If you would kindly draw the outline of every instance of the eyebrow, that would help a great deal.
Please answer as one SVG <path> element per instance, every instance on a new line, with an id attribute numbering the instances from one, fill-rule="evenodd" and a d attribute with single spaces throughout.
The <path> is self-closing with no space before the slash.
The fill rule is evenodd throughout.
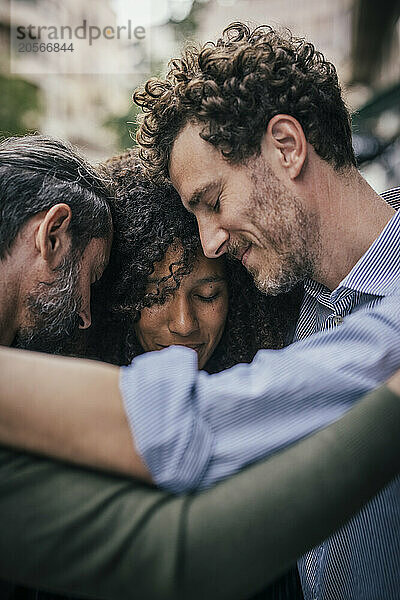
<path id="1" fill-rule="evenodd" d="M 214 275 L 216 276 L 211 276 L 203 278 L 196 280 L 196 285 L 201 284 L 210 283 L 225 282 L 226 280 L 227 279 L 223 276 L 222 276 Z"/>
<path id="2" fill-rule="evenodd" d="M 192 208 L 196 207 L 207 193 L 212 190 L 216 188 L 219 184 L 215 181 L 206 184 L 196 189 L 192 194 L 188 202 L 188 208 Z"/>

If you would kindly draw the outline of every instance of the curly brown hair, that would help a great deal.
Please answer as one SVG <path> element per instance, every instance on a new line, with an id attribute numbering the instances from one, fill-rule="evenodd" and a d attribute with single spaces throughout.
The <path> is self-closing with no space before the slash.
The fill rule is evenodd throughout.
<path id="1" fill-rule="evenodd" d="M 113 196 L 110 201 L 115 232 L 109 265 L 100 281 L 94 286 L 92 303 L 93 325 L 86 333 L 86 356 L 121 365 L 126 364 L 143 351 L 136 337 L 133 325 L 140 317 L 140 311 L 145 307 L 164 302 L 173 291 L 178 288 L 183 277 L 191 272 L 201 245 L 195 218 L 185 210 L 176 191 L 169 183 L 157 186 L 144 177 L 138 161 L 136 151 L 132 150 L 107 162 L 105 166 L 113 184 Z M 257 290 L 250 276 L 239 261 L 224 257 L 228 287 L 229 305 L 227 320 L 223 336 L 213 355 L 205 367 L 209 372 L 216 372 L 240 362 L 250 362 L 259 348 L 279 348 L 285 345 L 288 333 L 295 323 L 300 306 L 301 290 L 297 289 L 275 297 L 267 297 Z M 170 265 L 170 281 L 160 280 L 158 293 L 147 293 L 147 280 L 154 271 L 154 265 L 163 259 L 168 248 L 178 240 L 182 249 L 179 261 Z"/>
<path id="2" fill-rule="evenodd" d="M 238 163 L 260 153 L 261 140 L 270 119 L 277 114 L 288 114 L 296 118 L 302 126 L 307 140 L 319 155 L 337 169 L 356 164 L 352 146 L 350 116 L 342 97 L 335 67 L 309 42 L 292 36 L 288 30 L 281 34 L 264 24 L 252 30 L 245 24 L 237 22 L 228 26 L 216 43 L 208 42 L 202 47 L 187 47 L 180 59 L 171 59 L 166 79 L 152 78 L 133 94 L 133 100 L 143 110 L 137 135 L 141 158 L 148 174 L 158 182 L 168 176 L 168 165 L 172 146 L 177 136 L 189 121 L 202 125 L 201 137 L 220 150 L 229 161 Z"/>

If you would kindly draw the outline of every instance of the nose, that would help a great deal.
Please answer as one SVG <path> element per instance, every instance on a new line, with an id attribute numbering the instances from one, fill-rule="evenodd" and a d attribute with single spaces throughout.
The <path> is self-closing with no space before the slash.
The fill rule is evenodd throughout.
<path id="1" fill-rule="evenodd" d="M 226 248 L 229 237 L 228 231 L 219 226 L 215 226 L 208 220 L 198 220 L 198 223 L 201 243 L 205 256 L 210 259 L 217 258 L 226 252 Z"/>
<path id="2" fill-rule="evenodd" d="M 90 309 L 84 309 L 86 310 L 81 310 L 79 313 L 80 322 L 79 326 L 79 329 L 88 329 L 91 325 L 91 313 Z"/>
<path id="3" fill-rule="evenodd" d="M 89 328 L 91 324 L 91 284 L 89 278 L 85 279 L 82 276 L 81 278 L 79 290 L 79 312 L 78 312 L 80 321 L 79 328 L 83 330 Z"/>
<path id="4" fill-rule="evenodd" d="M 91 324 L 91 295 L 90 284 L 86 291 L 82 295 L 80 299 L 79 317 L 80 321 L 79 328 L 82 329 L 88 329 Z"/>
<path id="5" fill-rule="evenodd" d="M 183 337 L 188 337 L 198 330 L 199 326 L 195 311 L 190 302 L 185 296 L 179 294 L 179 289 L 175 295 L 177 296 L 170 304 L 168 328 L 171 333 Z"/>

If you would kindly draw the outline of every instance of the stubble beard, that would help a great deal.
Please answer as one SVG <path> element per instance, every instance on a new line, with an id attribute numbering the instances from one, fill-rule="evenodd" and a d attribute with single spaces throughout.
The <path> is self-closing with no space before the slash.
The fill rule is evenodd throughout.
<path id="1" fill-rule="evenodd" d="M 260 249 L 260 265 L 249 264 L 245 266 L 253 277 L 256 287 L 262 292 L 268 295 L 276 295 L 289 291 L 306 278 L 312 278 L 320 245 L 318 221 L 316 215 L 306 211 L 301 199 L 290 193 L 284 185 L 275 175 L 266 163 L 263 161 L 255 166 L 252 176 L 253 184 L 253 190 L 250 199 L 247 218 L 257 226 L 260 246 L 254 246 L 251 251 L 255 253 Z"/>
<path id="2" fill-rule="evenodd" d="M 20 328 L 13 343 L 13 347 L 55 354 L 70 354 L 75 353 L 79 338 L 79 313 L 81 302 L 78 292 L 78 286 L 80 267 L 80 261 L 74 253 L 64 259 L 56 270 L 57 276 L 52 282 L 40 282 L 35 289 L 26 298 L 26 306 L 29 324 Z"/>

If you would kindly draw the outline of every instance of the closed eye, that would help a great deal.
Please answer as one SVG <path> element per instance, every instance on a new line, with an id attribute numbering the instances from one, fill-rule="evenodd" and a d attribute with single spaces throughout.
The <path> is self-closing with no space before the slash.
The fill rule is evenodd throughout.
<path id="1" fill-rule="evenodd" d="M 218 292 L 210 296 L 204 296 L 197 294 L 197 298 L 202 302 L 208 303 L 206 302 L 212 302 L 217 299 L 220 294 L 220 292 Z"/>
<path id="2" fill-rule="evenodd" d="M 219 212 L 220 206 L 220 197 L 219 195 L 215 203 L 212 208 L 213 212 Z"/>

